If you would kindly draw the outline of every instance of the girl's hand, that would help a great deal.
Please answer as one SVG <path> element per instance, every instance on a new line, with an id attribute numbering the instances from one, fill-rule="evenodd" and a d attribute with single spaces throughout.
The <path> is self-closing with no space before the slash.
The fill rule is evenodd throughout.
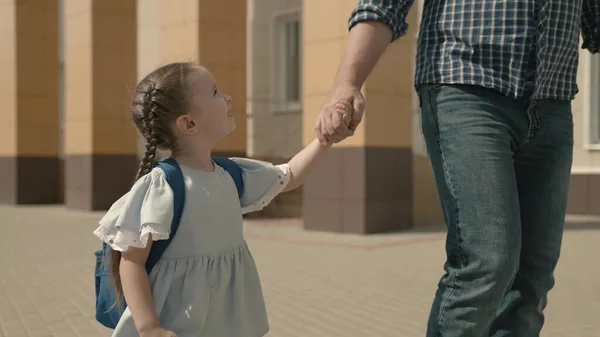
<path id="1" fill-rule="evenodd" d="M 173 332 L 164 329 L 160 327 L 155 327 L 157 328 L 152 328 L 144 330 L 139 332 L 140 337 L 177 337 L 177 335 Z"/>
<path id="2" fill-rule="evenodd" d="M 323 145 L 327 145 L 337 143 L 348 137 L 353 135 L 362 118 L 364 107 L 364 98 L 360 92 L 360 88 L 349 86 L 341 86 L 333 89 L 331 93 L 322 106 L 317 118 L 315 126 L 315 131 L 317 138 Z"/>

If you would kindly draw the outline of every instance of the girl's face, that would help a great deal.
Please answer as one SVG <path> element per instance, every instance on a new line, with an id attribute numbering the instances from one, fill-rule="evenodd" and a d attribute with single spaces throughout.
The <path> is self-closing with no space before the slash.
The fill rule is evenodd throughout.
<path id="1" fill-rule="evenodd" d="M 204 139 L 216 142 L 230 133 L 235 129 L 235 123 L 234 119 L 230 113 L 231 107 L 231 97 L 226 95 L 219 91 L 214 78 L 208 70 L 202 67 L 197 67 L 195 71 L 189 75 L 187 86 L 190 90 L 189 94 L 189 113 L 180 117 L 177 122 L 179 129 L 188 135 L 202 135 Z"/>

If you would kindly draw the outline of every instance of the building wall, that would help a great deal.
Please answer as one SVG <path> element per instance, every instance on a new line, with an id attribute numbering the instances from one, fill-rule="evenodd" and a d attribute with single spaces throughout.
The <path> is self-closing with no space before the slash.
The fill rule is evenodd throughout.
<path id="1" fill-rule="evenodd" d="M 303 0 L 247 0 L 246 59 L 247 75 L 246 79 L 247 143 L 247 156 L 272 161 L 276 163 L 290 158 L 302 148 L 303 108 L 300 104 L 286 104 L 284 97 L 286 67 L 282 63 L 285 58 L 285 41 L 282 37 L 286 22 L 295 19 L 300 21 L 298 41 L 302 41 L 303 20 L 322 20 L 318 18 L 302 16 Z M 572 180 L 569 201 L 569 212 L 581 214 L 600 214 L 600 56 L 593 56 L 586 51 L 581 51 L 578 78 L 580 91 L 573 103 L 575 141 Z M 415 94 L 412 110 L 412 138 L 413 160 L 412 167 L 413 185 L 413 219 L 415 224 L 440 221 L 441 211 L 429 162 L 421 135 L 419 119 L 419 109 Z M 137 80 L 163 62 L 166 56 L 161 51 L 161 8 L 159 0 L 137 1 Z M 299 194 L 288 194 L 277 199 L 271 214 L 301 216 L 302 203 Z M 63 82 L 59 86 L 60 135 L 58 157 L 64 157 L 64 117 Z M 423 0 L 417 0 L 410 15 L 416 18 L 414 26 L 418 26 Z M 58 39 L 59 63 L 63 63 L 63 41 Z M 347 18 L 349 5 L 339 9 L 338 17 Z M 143 153 L 143 142 L 139 142 L 138 157 Z M 303 44 L 299 43 L 296 53 L 302 55 Z M 205 55 L 196 55 L 198 48 L 194 47 L 194 55 L 206 59 Z M 413 72 L 406 72 L 401 76 L 410 76 L 412 81 Z M 201 41 L 196 29 L 193 39 Z M 410 34 L 418 34 L 418 29 L 412 28 Z M 62 1 L 58 1 L 58 7 L 62 9 Z M 300 75 L 298 87 L 302 88 Z M 62 15 L 59 24 L 62 30 Z M 62 173 L 59 178 L 63 186 Z M 274 208 L 285 209 L 275 212 Z"/>
<path id="2" fill-rule="evenodd" d="M 159 0 L 146 0 L 142 1 L 138 1 L 137 12 L 138 27 L 137 32 L 137 79 L 138 83 L 149 73 L 158 67 L 161 63 L 160 54 L 160 42 L 159 38 L 161 29 L 159 13 Z M 142 135 L 138 133 L 138 144 L 137 155 L 139 160 L 143 157 L 145 150 L 145 140 Z"/>
<path id="3" fill-rule="evenodd" d="M 248 157 L 279 163 L 286 161 L 302 149 L 302 108 L 300 104 L 286 104 L 282 90 L 286 82 L 286 69 L 283 56 L 285 49 L 285 22 L 299 21 L 298 48 L 298 62 L 303 63 L 300 54 L 301 49 L 302 13 L 302 0 L 248 0 L 247 39 L 247 151 Z M 302 188 L 276 197 L 271 204 L 262 211 L 249 215 L 259 217 L 302 217 Z M 296 84 L 301 87 L 300 80 Z"/>
<path id="4" fill-rule="evenodd" d="M 594 135 L 593 128 L 598 128 L 598 107 L 596 102 L 599 100 L 598 94 L 600 90 L 597 78 L 599 72 L 593 73 L 595 67 L 597 69 L 598 56 L 591 54 L 583 49 L 580 54 L 580 61 L 578 71 L 578 83 L 579 91 L 572 105 L 575 128 L 575 140 L 573 164 L 574 172 L 580 173 L 584 171 L 594 171 L 596 166 L 600 170 L 600 144 L 597 131 Z"/>
<path id="5" fill-rule="evenodd" d="M 2 78 L 0 85 L 0 98 L 3 110 L 0 114 L 0 203 L 19 204 L 52 203 L 59 201 L 59 143 L 58 81 L 59 83 L 58 18 L 58 1 L 45 1 L 43 7 L 29 1 L 0 1 L 0 71 Z"/>
<path id="6" fill-rule="evenodd" d="M 600 55 L 593 55 L 582 49 L 580 56 L 580 60 L 578 72 L 578 80 L 579 92 L 572 106 L 574 122 L 575 142 L 571 185 L 569 199 L 568 212 L 574 214 L 583 214 L 600 215 L 600 77 Z"/>
<path id="7" fill-rule="evenodd" d="M 420 119 L 420 110 L 418 96 L 415 91 L 413 96 L 412 135 L 413 163 L 413 221 L 415 226 L 421 226 L 433 223 L 439 223 L 443 221 L 443 215 L 438 196 L 432 169 L 427 153 L 425 143 L 422 135 Z M 416 16 L 416 24 L 419 25 L 423 6 L 423 0 L 416 0 L 412 7 L 411 14 Z M 413 34 L 418 35 L 419 30 L 415 29 Z M 415 65 L 413 63 L 413 70 Z"/>
<path id="8" fill-rule="evenodd" d="M 249 156 L 259 158 L 290 158 L 302 148 L 302 110 L 300 105 L 287 105 L 278 93 L 283 83 L 284 66 L 280 64 L 281 59 L 278 57 L 284 48 L 282 44 L 283 23 L 294 18 L 301 19 L 302 0 L 248 0 L 248 26 L 247 93 L 247 113 L 248 117 L 247 140 L 247 151 Z"/>
<path id="9" fill-rule="evenodd" d="M 286 84 L 281 74 L 286 71 L 279 58 L 284 47 L 281 39 L 282 21 L 296 17 L 305 20 L 319 20 L 323 18 L 302 16 L 302 0 L 248 0 L 247 44 L 247 88 L 247 103 L 248 125 L 247 133 L 248 155 L 255 158 L 278 162 L 290 158 L 302 148 L 302 105 L 293 106 L 282 104 L 282 97 L 277 90 Z M 421 135 L 419 117 L 420 113 L 417 96 L 413 93 L 412 119 L 413 167 L 412 173 L 413 179 L 412 189 L 413 199 L 412 216 L 414 224 L 441 222 L 442 216 L 432 173 Z M 295 193 L 279 196 L 264 213 L 280 216 L 302 216 L 301 190 Z M 418 27 L 423 1 L 416 1 L 411 14 L 415 23 L 409 34 L 418 35 Z M 345 23 L 353 5 L 339 6 L 337 15 L 344 26 L 339 28 L 345 30 Z M 408 77 L 408 82 L 412 81 L 413 71 L 397 75 Z M 402 47 L 415 49 L 412 45 Z M 307 28 L 303 24 L 301 31 Z"/>

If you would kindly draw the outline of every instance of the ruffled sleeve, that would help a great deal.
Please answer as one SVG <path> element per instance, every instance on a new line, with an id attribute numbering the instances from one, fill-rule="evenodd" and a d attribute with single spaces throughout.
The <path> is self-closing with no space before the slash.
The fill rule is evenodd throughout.
<path id="1" fill-rule="evenodd" d="M 288 164 L 276 165 L 262 161 L 243 158 L 230 158 L 240 166 L 243 172 L 244 186 L 244 193 L 241 199 L 242 212 L 243 214 L 260 210 L 267 206 L 277 195 L 283 191 L 289 182 L 290 178 L 290 170 Z"/>
<path id="2" fill-rule="evenodd" d="M 168 239 L 173 215 L 173 192 L 165 177 L 164 172 L 159 168 L 155 168 L 153 171 L 139 179 L 133 186 L 130 191 L 113 204 L 105 215 L 99 222 L 99 226 L 93 233 L 117 251 L 126 251 L 130 246 L 142 249 L 146 246 L 149 234 L 152 234 L 152 241 Z"/>

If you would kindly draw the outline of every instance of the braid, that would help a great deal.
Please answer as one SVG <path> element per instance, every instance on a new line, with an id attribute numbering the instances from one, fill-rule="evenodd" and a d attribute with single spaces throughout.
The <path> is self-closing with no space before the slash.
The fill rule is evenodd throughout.
<path id="1" fill-rule="evenodd" d="M 138 171 L 136 180 L 149 173 L 152 169 L 157 160 L 157 151 L 159 147 L 172 151 L 175 141 L 170 126 L 186 109 L 188 103 L 186 81 L 187 75 L 196 69 L 193 63 L 172 63 L 157 69 L 140 82 L 136 88 L 131 107 L 132 119 L 138 130 L 145 138 L 146 150 Z M 124 298 L 120 275 L 121 252 L 110 249 L 110 275 L 114 281 L 116 300 L 114 305 L 122 309 Z"/>
<path id="2" fill-rule="evenodd" d="M 139 178 L 149 173 L 152 169 L 157 160 L 157 154 L 158 140 L 159 136 L 157 132 L 157 115 L 154 110 L 157 108 L 156 104 L 153 100 L 157 90 L 153 84 L 146 92 L 142 103 L 144 116 L 142 133 L 146 142 L 146 150 L 139 167 L 137 178 Z"/>

